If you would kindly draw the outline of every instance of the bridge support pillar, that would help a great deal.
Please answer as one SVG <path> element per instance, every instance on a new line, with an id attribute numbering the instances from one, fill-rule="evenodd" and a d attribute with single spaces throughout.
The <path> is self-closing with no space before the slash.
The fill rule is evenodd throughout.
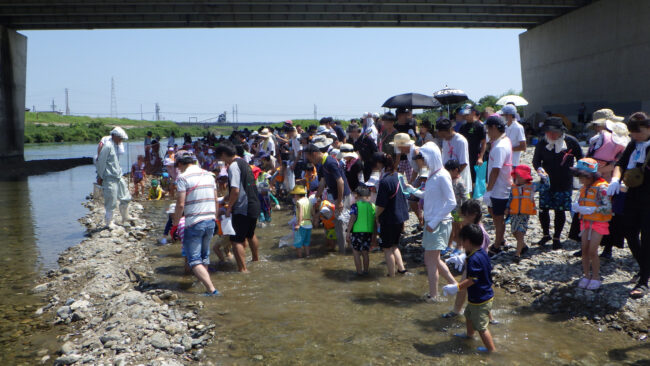
<path id="1" fill-rule="evenodd" d="M 24 161 L 24 128 L 25 106 L 26 76 L 27 37 L 0 25 L 0 163 L 18 163 Z"/>
<path id="2" fill-rule="evenodd" d="M 650 69 L 647 64 L 650 59 L 650 33 L 647 28 L 647 20 L 650 16 L 650 1 L 599 0 L 525 32 L 519 36 L 523 93 L 530 104 L 526 107 L 526 114 L 548 111 L 565 114 L 571 121 L 576 121 L 580 104 L 584 102 L 588 115 L 601 108 L 611 108 L 619 115 L 627 115 L 637 111 L 650 109 Z"/>

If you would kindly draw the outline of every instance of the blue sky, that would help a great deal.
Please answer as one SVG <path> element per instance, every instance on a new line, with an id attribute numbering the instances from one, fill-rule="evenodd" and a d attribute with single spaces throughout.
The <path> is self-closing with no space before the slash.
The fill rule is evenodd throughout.
<path id="1" fill-rule="evenodd" d="M 69 89 L 72 114 L 110 115 L 110 79 L 115 78 L 118 114 L 122 117 L 139 119 L 141 104 L 145 119 L 153 118 L 154 105 L 157 101 L 165 118 L 180 121 L 195 117 L 199 120 L 211 118 L 224 111 L 230 113 L 234 104 L 238 105 L 239 121 L 278 121 L 290 118 L 313 118 L 314 103 L 318 108 L 318 118 L 328 115 L 347 119 L 360 116 L 364 111 L 380 112 L 383 101 L 392 95 L 408 92 L 431 94 L 447 85 L 465 90 L 474 101 L 487 94 L 500 94 L 510 89 L 521 90 L 521 81 L 518 36 L 523 30 L 469 29 L 372 29 L 368 28 L 321 29 L 196 29 L 77 31 L 22 31 L 28 38 L 27 95 L 26 107 L 46 110 L 54 99 L 58 110 L 64 110 L 64 88 Z"/>

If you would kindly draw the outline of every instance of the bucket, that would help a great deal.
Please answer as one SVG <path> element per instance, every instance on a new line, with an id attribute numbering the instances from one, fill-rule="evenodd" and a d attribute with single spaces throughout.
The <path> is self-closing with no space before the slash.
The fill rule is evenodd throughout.
<path id="1" fill-rule="evenodd" d="M 532 142 L 531 140 L 533 146 L 535 146 L 539 143 L 539 139 L 536 137 L 532 138 Z"/>

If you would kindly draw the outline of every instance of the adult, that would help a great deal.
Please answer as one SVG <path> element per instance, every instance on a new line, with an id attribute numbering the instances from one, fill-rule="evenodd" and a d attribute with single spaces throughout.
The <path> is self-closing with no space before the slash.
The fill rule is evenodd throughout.
<path id="1" fill-rule="evenodd" d="M 375 163 L 373 159 L 374 153 L 377 152 L 377 146 L 374 139 L 370 135 L 362 133 L 362 129 L 357 125 L 351 124 L 348 128 L 349 143 L 353 144 L 355 152 L 358 152 L 360 158 L 363 163 L 363 180 L 367 181 L 370 177 Z"/>
<path id="2" fill-rule="evenodd" d="M 366 112 L 363 116 L 362 121 L 362 134 L 370 138 L 376 144 L 378 140 L 378 131 L 375 125 L 375 120 L 370 112 Z"/>
<path id="3" fill-rule="evenodd" d="M 119 202 L 119 208 L 122 219 L 122 224 L 126 225 L 129 219 L 128 210 L 128 204 L 131 198 L 127 183 L 123 177 L 123 174 L 119 159 L 122 150 L 120 147 L 129 137 L 121 127 L 115 127 L 110 133 L 110 139 L 105 140 L 97 159 L 96 165 L 97 173 L 97 183 L 102 186 L 105 211 L 105 224 L 107 228 L 114 229 L 113 212 Z"/>
<path id="4" fill-rule="evenodd" d="M 466 123 L 466 121 L 465 116 L 469 113 L 467 108 L 467 104 L 456 109 L 455 113 L 454 114 L 454 123 L 453 128 L 455 132 L 459 132 L 461 127 Z"/>
<path id="5" fill-rule="evenodd" d="M 380 237 L 381 241 L 380 246 L 384 253 L 389 277 L 394 277 L 396 273 L 403 274 L 407 272 L 402 259 L 401 253 L 398 247 L 399 241 L 404 228 L 404 223 L 408 218 L 408 207 L 406 198 L 402 191 L 395 168 L 394 160 L 391 154 L 377 153 L 375 158 L 376 162 L 376 169 L 383 169 L 383 174 L 380 179 L 375 203 L 376 207 L 376 216 L 379 227 Z"/>
<path id="6" fill-rule="evenodd" d="M 259 243 L 255 233 L 256 224 L 261 212 L 261 206 L 254 175 L 246 160 L 237 154 L 235 146 L 228 142 L 223 142 L 216 147 L 215 154 L 217 159 L 225 162 L 228 167 L 229 192 L 228 203 L 225 216 L 232 217 L 232 224 L 235 234 L 230 236 L 239 272 L 248 272 L 245 259 L 246 242 L 249 243 L 253 261 L 259 261 Z"/>
<path id="7" fill-rule="evenodd" d="M 462 135 L 456 132 L 452 127 L 451 122 L 447 119 L 442 119 L 437 122 L 436 127 L 439 137 L 443 140 L 442 149 L 442 154 L 443 164 L 444 164 L 453 159 L 459 162 L 462 182 L 465 186 L 468 194 L 472 191 L 472 178 L 469 165 L 469 149 L 467 139 Z"/>
<path id="8" fill-rule="evenodd" d="M 194 274 L 206 288 L 208 295 L 217 296 L 221 294 L 214 286 L 211 280 L 208 269 L 210 252 L 210 242 L 214 234 L 216 214 L 218 205 L 215 179 L 212 174 L 195 164 L 195 156 L 190 152 L 182 150 L 176 153 L 175 163 L 180 172 L 177 182 L 178 193 L 173 221 L 173 226 L 178 227 L 181 218 L 185 217 L 183 244 L 187 257 L 188 264 Z"/>
<path id="9" fill-rule="evenodd" d="M 145 157 L 145 159 L 149 159 L 149 155 L 151 151 L 151 147 L 153 138 L 153 134 L 152 131 L 148 131 L 144 139 Z"/>
<path id="10" fill-rule="evenodd" d="M 543 237 L 539 240 L 538 245 L 542 246 L 553 239 L 553 250 L 561 249 L 561 234 L 566 221 L 565 212 L 571 210 L 573 183 L 573 175 L 571 169 L 575 162 L 583 157 L 582 150 L 576 138 L 567 133 L 562 120 L 558 117 L 548 117 L 544 122 L 542 129 L 544 133 L 544 137 L 536 146 L 532 162 L 535 169 L 542 175 L 548 175 L 550 183 L 550 189 L 540 192 L 539 198 L 539 217 L 543 232 Z M 554 210 L 554 236 L 550 237 L 550 210 Z"/>
<path id="11" fill-rule="evenodd" d="M 348 184 L 351 191 L 355 191 L 359 184 L 364 182 L 363 169 L 363 164 L 361 159 L 360 161 L 359 155 L 355 152 L 352 144 L 346 144 L 348 143 L 340 145 L 340 152 L 342 159 L 345 163 L 345 173 Z"/>
<path id="12" fill-rule="evenodd" d="M 259 151 L 264 152 L 275 157 L 276 153 L 276 145 L 271 132 L 268 128 L 263 128 L 259 134 L 259 136 L 262 140 L 260 146 Z"/>
<path id="13" fill-rule="evenodd" d="M 381 116 L 382 126 L 381 133 L 380 133 L 378 145 L 379 151 L 387 154 L 394 155 L 395 153 L 393 146 L 390 144 L 393 140 L 395 136 L 398 132 L 395 128 L 395 124 L 397 120 L 394 114 L 388 112 Z"/>
<path id="14" fill-rule="evenodd" d="M 160 155 L 160 144 L 158 140 L 151 140 L 149 159 L 145 160 L 147 174 L 152 175 L 160 175 L 162 171 L 163 163 L 162 159 Z"/>
<path id="15" fill-rule="evenodd" d="M 316 134 L 329 134 L 336 135 L 336 133 L 334 129 L 333 130 L 334 121 L 332 117 L 324 117 L 319 120 L 319 125 Z"/>
<path id="16" fill-rule="evenodd" d="M 339 120 L 334 120 L 332 128 L 337 137 L 337 138 L 341 143 L 345 143 L 346 141 L 346 134 L 344 130 L 341 125 L 341 121 Z"/>
<path id="17" fill-rule="evenodd" d="M 415 138 L 416 136 L 416 131 L 417 125 L 416 121 L 412 117 L 412 112 L 405 108 L 396 108 L 396 115 L 397 121 L 394 127 L 400 133 L 406 133 L 411 136 Z"/>
<path id="18" fill-rule="evenodd" d="M 592 113 L 592 121 L 587 127 L 594 130 L 595 134 L 589 141 L 589 148 L 587 156 L 595 159 L 598 163 L 598 172 L 607 182 L 611 181 L 613 171 L 616 163 L 629 143 L 630 140 L 626 126 L 622 122 L 624 118 L 615 115 L 611 109 L 602 109 Z"/>
<path id="19" fill-rule="evenodd" d="M 451 177 L 448 171 L 443 168 L 441 153 L 437 145 L 432 142 L 428 142 L 419 149 L 428 167 L 429 174 L 425 188 L 423 216 L 424 214 L 425 229 L 422 240 L 422 245 L 425 249 L 424 260 L 427 271 L 429 286 L 429 293 L 425 295 L 425 301 L 436 302 L 438 295 L 438 284 L 439 274 L 443 276 L 451 285 L 457 282 L 440 256 L 440 252 L 446 248 L 452 231 L 452 218 L 451 213 L 456 206 L 456 202 Z"/>
<path id="20" fill-rule="evenodd" d="M 317 172 L 319 183 L 317 193 L 317 207 L 320 207 L 323 191 L 327 187 L 330 202 L 334 202 L 335 208 L 335 226 L 336 238 L 340 253 L 345 253 L 346 247 L 346 237 L 347 223 L 349 219 L 349 212 L 351 205 L 351 192 L 347 182 L 346 176 L 338 161 L 327 153 L 327 147 L 332 144 L 332 139 L 323 137 L 313 140 L 305 149 L 305 156 L 313 165 L 317 167 Z"/>
<path id="21" fill-rule="evenodd" d="M 472 184 L 475 184 L 476 180 L 476 171 L 474 170 L 474 166 L 481 166 L 483 163 L 483 159 L 486 149 L 486 131 L 483 125 L 479 121 L 478 111 L 471 106 L 465 115 L 466 123 L 459 128 L 459 133 L 467 140 L 468 146 L 468 159 L 469 165 L 468 167 Z"/>
<path id="22" fill-rule="evenodd" d="M 418 137 L 416 141 L 416 146 L 423 146 L 427 142 L 434 141 L 433 133 L 433 125 L 427 117 L 424 117 L 419 127 L 419 132 Z"/>
<path id="23" fill-rule="evenodd" d="M 395 135 L 394 139 L 391 143 L 394 147 L 396 154 L 396 165 L 397 172 L 404 175 L 408 183 L 413 182 L 417 176 L 418 172 L 418 167 L 414 159 L 418 149 L 407 133 L 399 133 Z"/>
<path id="24" fill-rule="evenodd" d="M 506 122 L 506 136 L 509 138 L 512 145 L 512 164 L 514 168 L 519 165 L 521 153 L 525 151 L 527 147 L 525 132 L 523 127 L 517 120 L 517 111 L 515 106 L 511 104 L 506 104 L 501 110 L 501 114 Z"/>
<path id="25" fill-rule="evenodd" d="M 173 130 L 170 134 L 169 138 L 168 136 L 167 147 L 169 148 L 173 148 L 175 144 L 175 133 Z"/>
<path id="26" fill-rule="evenodd" d="M 508 204 L 512 182 L 511 171 L 512 173 L 512 147 L 510 141 L 506 135 L 506 125 L 504 119 L 497 115 L 489 116 L 485 123 L 489 139 L 492 144 L 487 169 L 488 182 L 484 196 L 484 200 L 487 204 L 495 226 L 495 242 L 489 249 L 488 254 L 494 255 L 499 253 L 503 249 L 505 229 L 505 211 Z"/>
<path id="27" fill-rule="evenodd" d="M 608 191 L 609 196 L 619 192 L 621 187 L 621 180 L 627 187 L 624 202 L 624 236 L 633 255 L 639 266 L 639 273 L 633 279 L 639 278 L 630 294 L 631 298 L 641 298 L 648 293 L 648 282 L 650 275 L 650 160 L 650 121 L 645 113 L 638 112 L 629 117 L 628 127 L 632 141 L 628 144 L 616 165 Z"/>

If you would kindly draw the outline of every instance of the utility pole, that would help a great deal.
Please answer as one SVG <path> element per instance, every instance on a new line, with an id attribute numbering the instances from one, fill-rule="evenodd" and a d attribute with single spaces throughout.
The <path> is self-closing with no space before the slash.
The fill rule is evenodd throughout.
<path id="1" fill-rule="evenodd" d="M 117 104 L 116 100 L 115 87 L 114 79 L 112 76 L 111 81 L 111 102 L 110 113 L 112 118 L 117 118 Z"/>
<path id="2" fill-rule="evenodd" d="M 239 122 L 238 117 L 238 106 L 236 103 L 235 108 L 235 118 L 237 123 Z"/>
<path id="3" fill-rule="evenodd" d="M 56 106 L 53 98 L 52 100 L 52 105 L 51 103 L 52 112 L 56 112 Z"/>
<path id="4" fill-rule="evenodd" d="M 160 108 L 158 103 L 156 103 L 155 106 L 155 115 L 156 121 L 160 121 Z"/>
<path id="5" fill-rule="evenodd" d="M 232 122 L 235 123 L 235 107 L 233 104 L 232 109 Z"/>
<path id="6" fill-rule="evenodd" d="M 315 120 L 319 119 L 317 117 L 317 106 L 318 105 L 314 104 L 314 120 Z"/>
<path id="7" fill-rule="evenodd" d="M 141 120 L 143 120 L 143 108 L 141 103 L 140 106 L 140 110 L 141 116 Z"/>
<path id="8" fill-rule="evenodd" d="M 68 88 L 65 88 L 65 97 L 66 111 L 65 113 L 66 115 L 70 115 L 69 102 L 69 97 Z"/>

